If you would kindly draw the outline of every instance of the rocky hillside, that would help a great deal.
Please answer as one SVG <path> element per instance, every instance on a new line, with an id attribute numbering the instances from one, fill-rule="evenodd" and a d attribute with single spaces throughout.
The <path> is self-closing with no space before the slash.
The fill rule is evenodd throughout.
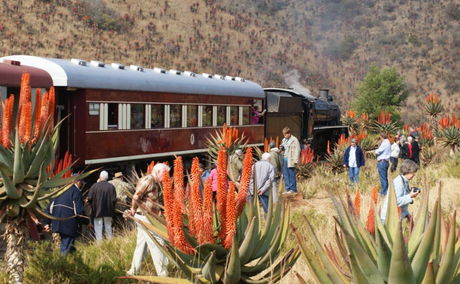
<path id="1" fill-rule="evenodd" d="M 385 1 L 367 0 L 260 0 L 256 1 L 204 0 L 23 0 L 0 0 L 0 55 L 27 54 L 68 58 L 95 59 L 107 62 L 114 62 L 241 76 L 258 82 L 264 86 L 286 86 L 286 78 L 291 83 L 297 79 L 314 93 L 321 87 L 329 87 L 345 108 L 355 94 L 356 84 L 363 78 L 370 64 L 396 67 L 407 80 L 411 91 L 408 110 L 416 110 L 420 99 L 430 92 L 436 92 L 450 102 L 450 112 L 458 107 L 460 98 L 460 80 L 459 76 L 460 48 L 460 8 L 457 0 Z"/>

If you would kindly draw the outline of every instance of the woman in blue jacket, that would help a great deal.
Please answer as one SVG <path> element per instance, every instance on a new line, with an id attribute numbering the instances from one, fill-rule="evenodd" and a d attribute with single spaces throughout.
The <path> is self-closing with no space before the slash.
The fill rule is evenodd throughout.
<path id="1" fill-rule="evenodd" d="M 364 154 L 360 146 L 357 145 L 356 140 L 355 138 L 352 138 L 350 142 L 351 145 L 347 148 L 344 154 L 343 165 L 344 167 L 348 167 L 349 171 L 349 177 L 352 184 L 354 183 L 358 183 L 359 179 L 359 171 L 360 167 L 364 166 L 365 164 Z"/>

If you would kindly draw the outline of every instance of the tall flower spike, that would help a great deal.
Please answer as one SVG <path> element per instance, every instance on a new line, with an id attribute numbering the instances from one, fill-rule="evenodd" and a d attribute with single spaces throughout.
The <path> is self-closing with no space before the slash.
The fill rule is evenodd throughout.
<path id="1" fill-rule="evenodd" d="M 235 235 L 236 231 L 236 223 L 237 215 L 235 203 L 235 199 L 236 195 L 235 190 L 235 186 L 233 182 L 230 182 L 229 187 L 229 191 L 227 196 L 226 209 L 226 227 L 225 225 L 226 232 L 224 242 L 224 247 L 228 249 L 230 249 L 232 245 L 233 237 Z"/>
<path id="2" fill-rule="evenodd" d="M 205 183 L 204 190 L 203 209 L 201 226 L 202 226 L 201 230 L 202 236 L 201 240 L 199 240 L 200 244 L 209 243 L 214 243 L 213 218 L 213 210 L 212 187 L 212 183 L 211 179 L 207 179 Z"/>
<path id="3" fill-rule="evenodd" d="M 40 117 L 40 124 L 39 122 L 40 127 L 40 131 L 42 131 L 46 124 L 48 119 L 49 101 L 49 96 L 48 92 L 44 92 L 46 93 L 42 96 L 41 106 Z"/>
<path id="4" fill-rule="evenodd" d="M 21 144 L 25 144 L 30 141 L 31 135 L 31 110 L 32 106 L 30 101 L 26 101 L 21 107 L 20 117 L 19 124 L 19 137 Z"/>
<path id="5" fill-rule="evenodd" d="M 377 205 L 378 195 L 378 189 L 375 185 L 372 189 L 372 199 L 375 205 L 376 203 Z"/>
<path id="6" fill-rule="evenodd" d="M 168 234 L 170 242 L 174 245 L 174 226 L 173 215 L 174 201 L 172 185 L 172 181 L 168 173 L 165 173 L 162 178 L 162 182 L 164 201 L 165 213 L 167 229 Z"/>
<path id="7" fill-rule="evenodd" d="M 174 173 L 173 177 L 174 181 L 174 198 L 178 200 L 180 207 L 181 212 L 185 214 L 184 201 L 184 182 L 183 165 L 183 161 L 181 156 L 179 156 L 175 159 L 174 164 Z"/>
<path id="8" fill-rule="evenodd" d="M 223 148 L 218 152 L 217 165 L 217 208 L 219 213 L 221 225 L 221 234 L 225 234 L 225 224 L 226 209 L 225 211 L 226 206 L 227 184 L 227 169 L 226 152 Z M 222 237 L 222 235 L 219 236 Z"/>
<path id="9" fill-rule="evenodd" d="M 41 92 L 39 88 L 37 88 L 36 91 L 35 99 L 34 116 L 34 124 L 33 141 L 31 142 L 35 143 L 38 139 L 38 137 L 40 133 L 40 125 L 41 105 Z"/>
<path id="10" fill-rule="evenodd" d="M 366 229 L 369 233 L 374 234 L 375 232 L 375 215 L 374 204 L 372 201 L 370 204 L 367 220 L 366 225 Z"/>
<path id="11" fill-rule="evenodd" d="M 55 102 L 55 91 L 54 87 L 51 87 L 49 91 L 49 102 L 48 115 L 50 120 L 50 124 L 52 128 L 54 125 L 54 120 Z"/>
<path id="12" fill-rule="evenodd" d="M 354 208 L 358 218 L 360 217 L 361 200 L 361 195 L 359 191 L 357 191 L 355 196 L 354 203 Z"/>
<path id="13" fill-rule="evenodd" d="M 14 99 L 14 95 L 10 95 L 10 97 L 5 101 L 3 115 L 2 136 L 2 144 L 4 148 L 9 148 L 11 144 L 11 140 L 10 140 L 12 125 L 13 113 Z"/>
<path id="14" fill-rule="evenodd" d="M 23 107 L 22 106 L 27 102 L 30 102 L 31 98 L 30 78 L 30 74 L 28 73 L 23 73 L 21 77 L 21 82 L 19 100 L 19 106 Z"/>
<path id="15" fill-rule="evenodd" d="M 237 210 L 237 215 L 239 216 L 242 212 L 246 203 L 247 197 L 247 192 L 249 188 L 251 175 L 252 173 L 252 161 L 253 163 L 252 154 L 252 148 L 248 147 L 246 151 L 243 163 L 243 168 L 241 176 L 239 192 L 238 192 L 236 204 Z"/>
<path id="16" fill-rule="evenodd" d="M 201 231 L 202 213 L 200 191 L 200 187 L 201 175 L 199 169 L 199 158 L 195 157 L 192 162 L 192 168 L 190 194 L 190 198 L 189 209 L 188 213 L 190 226 L 189 227 L 191 233 L 200 241 L 202 237 Z"/>
<path id="17" fill-rule="evenodd" d="M 183 230 L 183 225 L 181 207 L 180 201 L 174 198 L 173 203 L 173 212 L 174 236 L 174 245 L 179 249 L 184 252 L 188 254 L 191 254 L 195 251 L 187 241 Z"/>

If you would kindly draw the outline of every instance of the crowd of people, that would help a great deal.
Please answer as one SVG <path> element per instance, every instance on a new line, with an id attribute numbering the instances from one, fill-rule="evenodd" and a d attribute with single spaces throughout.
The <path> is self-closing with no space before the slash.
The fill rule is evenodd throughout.
<path id="1" fill-rule="evenodd" d="M 110 182 L 108 171 L 101 171 L 97 182 L 91 186 L 85 199 L 81 193 L 82 181 L 78 181 L 68 190 L 52 201 L 48 207 L 48 214 L 54 217 L 45 221 L 45 230 L 59 234 L 61 254 L 66 254 L 74 250 L 74 242 L 79 233 L 79 226 L 87 224 L 93 227 L 96 243 L 104 238 L 110 239 L 113 234 L 114 217 L 123 212 L 123 218 L 137 219 L 137 239 L 130 269 L 126 271 L 128 275 L 135 275 L 140 271 L 145 252 L 149 250 L 158 275 L 167 276 L 168 259 L 157 246 L 165 244 L 160 237 L 148 231 L 140 223 L 149 221 L 143 212 L 160 214 L 161 182 L 162 176 L 170 171 L 170 167 L 160 162 L 148 173 L 139 180 L 134 188 L 123 180 L 123 174 L 118 171 Z M 285 195 L 297 192 L 296 167 L 299 161 L 301 146 L 298 139 L 292 134 L 290 128 L 286 127 L 282 131 L 283 139 L 278 148 L 273 142 L 269 146 L 269 151 L 263 153 L 258 161 L 253 164 L 252 168 L 248 198 L 258 198 L 266 215 L 271 197 L 275 204 L 278 198 L 280 180 L 284 180 Z M 381 215 L 382 222 L 386 218 L 388 203 L 388 171 L 397 171 L 398 160 L 402 160 L 400 167 L 400 174 L 393 181 L 397 203 L 401 210 L 401 218 L 411 218 L 408 207 L 419 194 L 421 190 L 408 186 L 418 169 L 420 148 L 417 137 L 399 135 L 391 144 L 386 133 L 381 133 L 379 146 L 375 151 L 381 187 L 381 194 L 384 199 Z M 349 178 L 352 185 L 358 184 L 360 168 L 365 165 L 365 153 L 354 139 L 350 139 L 350 145 L 344 153 L 343 166 L 348 168 Z M 229 156 L 227 168 L 228 182 L 233 182 L 239 188 L 243 167 L 244 154 L 243 149 L 237 149 Z M 207 178 L 211 180 L 213 194 L 215 199 L 217 190 L 217 169 L 215 165 L 205 169 L 203 164 L 200 164 L 203 185 Z M 89 214 L 85 214 L 85 205 L 91 209 Z"/>

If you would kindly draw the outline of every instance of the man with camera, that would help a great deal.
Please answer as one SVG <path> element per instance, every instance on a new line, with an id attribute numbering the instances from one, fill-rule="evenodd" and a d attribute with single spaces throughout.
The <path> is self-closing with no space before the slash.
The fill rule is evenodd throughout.
<path id="1" fill-rule="evenodd" d="M 412 218 L 408 209 L 409 205 L 413 203 L 415 197 L 419 195 L 421 189 L 414 187 L 410 188 L 409 184 L 410 180 L 412 180 L 419 167 L 414 161 L 410 160 L 404 160 L 402 164 L 400 170 L 400 174 L 393 180 L 394 190 L 395 188 L 397 206 L 401 209 L 401 219 L 407 218 L 409 220 Z M 388 196 L 387 194 L 381 211 L 381 219 L 383 223 L 386 219 L 388 204 Z"/>

